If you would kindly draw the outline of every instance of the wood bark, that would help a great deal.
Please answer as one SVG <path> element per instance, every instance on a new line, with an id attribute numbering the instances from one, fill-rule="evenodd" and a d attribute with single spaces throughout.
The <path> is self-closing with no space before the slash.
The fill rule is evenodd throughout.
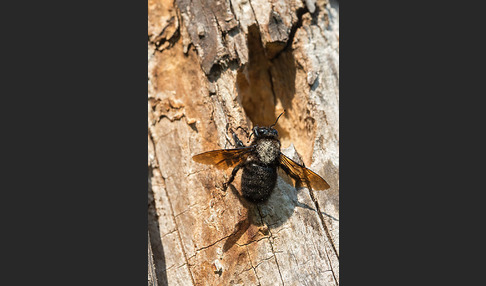
<path id="1" fill-rule="evenodd" d="M 339 285 L 339 99 L 339 33 L 337 4 L 324 1 L 272 0 L 169 0 L 148 0 L 148 119 L 149 239 L 158 285 Z M 268 202 L 258 205 L 246 203 L 239 195 L 240 174 L 225 192 L 222 188 L 232 170 L 218 170 L 214 167 L 195 163 L 190 157 L 205 151 L 233 147 L 230 129 L 234 129 L 245 144 L 247 136 L 242 129 L 250 131 L 253 126 L 269 126 L 283 110 L 287 111 L 276 124 L 285 154 L 300 161 L 327 180 L 331 188 L 325 191 L 315 191 L 304 188 L 295 188 L 291 180 L 283 174 L 277 179 L 277 186 Z"/>

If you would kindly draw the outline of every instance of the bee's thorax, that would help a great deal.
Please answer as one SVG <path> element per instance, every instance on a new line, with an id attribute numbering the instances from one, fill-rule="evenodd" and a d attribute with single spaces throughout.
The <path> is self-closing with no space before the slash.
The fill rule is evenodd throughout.
<path id="1" fill-rule="evenodd" d="M 272 139 L 259 139 L 256 143 L 256 152 L 260 161 L 265 164 L 270 164 L 274 162 L 278 157 L 280 153 L 280 143 L 278 140 Z"/>

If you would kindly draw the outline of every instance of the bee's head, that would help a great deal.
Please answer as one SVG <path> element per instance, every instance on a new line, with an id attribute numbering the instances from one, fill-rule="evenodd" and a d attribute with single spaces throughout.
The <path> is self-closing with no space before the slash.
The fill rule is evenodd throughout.
<path id="1" fill-rule="evenodd" d="M 254 134 L 256 138 L 272 138 L 276 139 L 278 138 L 278 134 L 277 130 L 272 127 L 261 127 L 255 126 L 253 129 L 253 134 Z"/>
<path id="2" fill-rule="evenodd" d="M 277 118 L 275 122 L 275 123 L 268 127 L 261 127 L 255 126 L 251 135 L 249 136 L 255 135 L 256 138 L 267 138 L 278 139 L 278 131 L 274 128 L 273 128 L 276 124 L 281 115 L 286 111 L 283 111 Z"/>

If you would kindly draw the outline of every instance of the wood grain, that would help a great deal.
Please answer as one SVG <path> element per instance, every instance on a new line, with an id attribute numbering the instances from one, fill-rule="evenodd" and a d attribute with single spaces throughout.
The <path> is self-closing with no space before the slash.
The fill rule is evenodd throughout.
<path id="1" fill-rule="evenodd" d="M 168 285 L 339 285 L 339 41 L 338 10 L 325 1 L 231 0 L 214 1 L 164 0 L 150 0 L 149 6 L 148 77 L 148 131 L 149 199 L 152 215 L 148 218 L 158 231 L 157 250 L 164 252 L 152 255 L 164 260 L 155 264 L 155 272 Z M 283 147 L 283 153 L 296 162 L 303 163 L 329 183 L 330 188 L 324 191 L 297 189 L 282 177 L 277 180 L 277 187 L 267 203 L 260 205 L 250 205 L 238 196 L 240 173 L 225 193 L 221 186 L 229 177 L 231 169 L 223 170 L 194 162 L 191 156 L 210 150 L 234 148 L 229 128 L 234 129 L 245 144 L 248 135 L 240 128 L 248 130 L 257 125 L 270 125 L 285 108 L 285 112 L 276 125 Z"/>

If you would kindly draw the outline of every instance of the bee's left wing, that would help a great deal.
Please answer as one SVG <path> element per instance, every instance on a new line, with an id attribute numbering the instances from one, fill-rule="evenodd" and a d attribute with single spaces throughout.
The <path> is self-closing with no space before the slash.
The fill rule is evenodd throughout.
<path id="1" fill-rule="evenodd" d="M 233 149 L 225 149 L 209 151 L 199 154 L 193 156 L 192 159 L 196 162 L 204 164 L 213 165 L 220 169 L 226 169 L 232 167 L 234 167 L 240 163 L 245 161 L 250 153 L 253 149 L 253 146 L 244 147 Z"/>
<path id="2" fill-rule="evenodd" d="M 324 190 L 330 188 L 327 182 L 321 177 L 317 174 L 303 166 L 297 163 L 286 156 L 282 153 L 280 153 L 280 166 L 288 175 L 301 183 L 304 187 L 311 188 L 314 190 Z"/>

